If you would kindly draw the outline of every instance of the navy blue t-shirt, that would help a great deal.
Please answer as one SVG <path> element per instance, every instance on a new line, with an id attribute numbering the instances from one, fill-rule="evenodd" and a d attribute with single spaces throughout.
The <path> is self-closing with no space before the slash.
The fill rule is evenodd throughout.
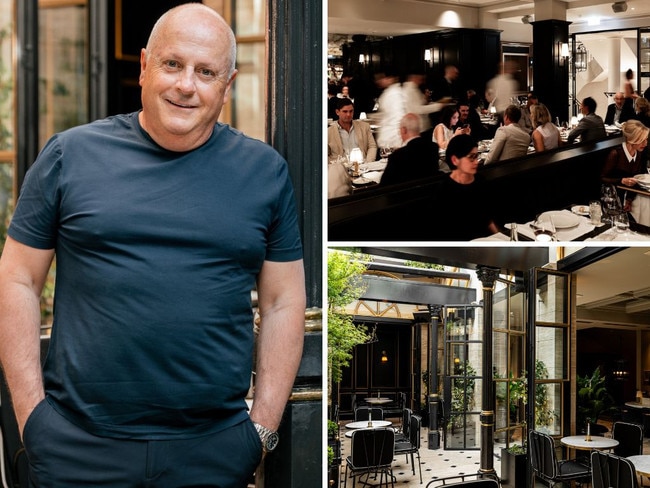
<path id="1" fill-rule="evenodd" d="M 250 293 L 264 261 L 292 261 L 303 257 L 294 200 L 286 162 L 270 146 L 245 136 L 224 124 L 217 124 L 210 139 L 201 147 L 188 153 L 170 152 L 157 145 L 139 125 L 137 113 L 109 118 L 65 131 L 49 140 L 26 177 L 8 235 L 34 248 L 55 249 L 57 263 L 53 330 L 44 376 L 47 397 L 65 417 L 98 435 L 154 439 L 217 431 L 246 417 L 245 395 L 250 385 L 253 333 Z"/>

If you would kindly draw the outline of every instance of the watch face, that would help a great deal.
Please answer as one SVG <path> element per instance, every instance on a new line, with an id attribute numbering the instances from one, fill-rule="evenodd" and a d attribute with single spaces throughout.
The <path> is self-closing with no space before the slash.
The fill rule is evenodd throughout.
<path id="1" fill-rule="evenodd" d="M 265 447 L 266 451 L 272 451 L 275 449 L 279 442 L 279 435 L 275 432 L 270 434 L 266 440 Z"/>

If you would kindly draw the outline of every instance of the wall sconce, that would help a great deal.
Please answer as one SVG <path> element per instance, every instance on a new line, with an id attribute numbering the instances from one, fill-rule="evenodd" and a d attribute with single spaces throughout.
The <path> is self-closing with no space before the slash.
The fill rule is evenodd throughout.
<path id="1" fill-rule="evenodd" d="M 570 56 L 569 50 L 568 43 L 559 43 L 559 65 L 561 66 L 565 66 Z"/>
<path id="2" fill-rule="evenodd" d="M 424 59 L 426 63 L 427 63 L 429 67 L 433 67 L 433 56 L 432 49 L 425 49 L 424 54 Z"/>
<path id="3" fill-rule="evenodd" d="M 365 64 L 369 62 L 370 60 L 370 56 L 368 55 L 360 54 L 359 57 L 359 63 L 361 64 Z"/>
<path id="4" fill-rule="evenodd" d="M 588 53 L 584 45 L 580 42 L 576 45 L 575 59 L 574 64 L 576 72 L 581 72 L 587 70 L 588 62 Z"/>
<path id="5" fill-rule="evenodd" d="M 385 350 L 382 351 L 381 359 L 381 363 L 386 363 L 388 362 L 388 358 L 387 354 Z"/>

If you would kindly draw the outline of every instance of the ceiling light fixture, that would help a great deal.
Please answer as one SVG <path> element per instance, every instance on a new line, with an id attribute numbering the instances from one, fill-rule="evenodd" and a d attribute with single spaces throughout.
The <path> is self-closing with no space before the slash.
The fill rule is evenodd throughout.
<path id="1" fill-rule="evenodd" d="M 619 13 L 624 12 L 627 10 L 628 6 L 626 2 L 627 1 L 620 1 L 612 4 L 612 9 L 614 13 Z"/>

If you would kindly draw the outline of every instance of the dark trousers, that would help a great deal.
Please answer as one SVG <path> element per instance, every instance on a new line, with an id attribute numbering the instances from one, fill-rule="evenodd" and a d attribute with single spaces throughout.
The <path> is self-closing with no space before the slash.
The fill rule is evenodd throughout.
<path id="1" fill-rule="evenodd" d="M 247 420 L 218 433 L 188 439 L 170 440 L 137 440 L 108 438 L 92 435 L 62 417 L 47 401 L 42 401 L 29 418 L 24 431 L 24 438 L 29 464 L 30 488 L 69 488 L 95 486 L 122 488 L 146 487 L 177 488 L 186 487 L 245 488 L 261 458 L 262 450 L 259 437 L 251 421 Z"/>

